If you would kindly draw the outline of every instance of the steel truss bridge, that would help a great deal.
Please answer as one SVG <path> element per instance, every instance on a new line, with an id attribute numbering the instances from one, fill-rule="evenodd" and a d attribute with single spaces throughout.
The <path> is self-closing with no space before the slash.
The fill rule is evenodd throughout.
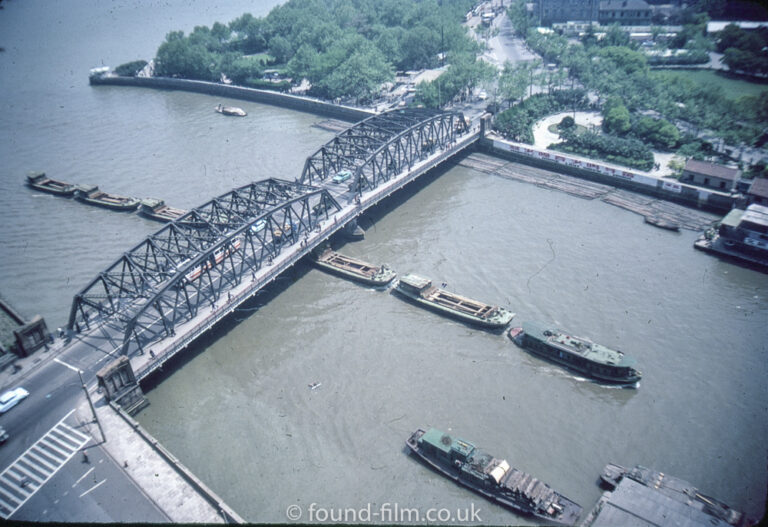
<path id="1" fill-rule="evenodd" d="M 416 109 L 394 111 L 371 117 L 339 134 L 307 159 L 302 175 L 293 182 L 272 178 L 240 187 L 211 200 L 157 231 L 125 253 L 74 296 L 68 324 L 69 331 L 86 334 L 100 327 L 121 354 L 134 358 L 162 341 L 167 343 L 164 355 L 170 357 L 232 310 L 213 317 L 218 307 L 230 303 L 239 304 L 373 204 L 475 141 L 478 135 L 469 136 L 468 123 L 461 113 Z M 354 175 L 342 185 L 331 182 L 333 177 L 345 169 Z M 146 367 L 138 376 L 149 374 L 153 368 Z"/>

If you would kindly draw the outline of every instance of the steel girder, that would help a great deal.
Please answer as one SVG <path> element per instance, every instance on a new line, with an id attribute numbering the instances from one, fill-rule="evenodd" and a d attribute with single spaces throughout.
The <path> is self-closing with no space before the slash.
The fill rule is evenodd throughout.
<path id="1" fill-rule="evenodd" d="M 75 296 L 70 313 L 68 327 L 79 332 L 101 322 L 106 323 L 122 341 L 120 345 L 123 354 L 130 354 L 165 336 L 174 334 L 176 326 L 195 317 L 202 305 L 215 304 L 228 289 L 240 283 L 247 274 L 253 275 L 285 248 L 298 242 L 303 234 L 316 228 L 320 219 L 342 208 L 327 191 L 296 182 L 268 179 L 235 189 L 191 211 L 148 237 L 118 259 Z"/>
<path id="2" fill-rule="evenodd" d="M 358 194 L 375 188 L 380 184 L 401 173 L 436 150 L 445 148 L 455 141 L 457 136 L 469 131 L 462 112 L 449 112 L 425 109 L 406 109 L 392 111 L 373 116 L 342 132 L 306 160 L 300 181 L 309 184 L 318 184 L 342 170 L 349 170 L 354 172 L 353 187 Z"/>

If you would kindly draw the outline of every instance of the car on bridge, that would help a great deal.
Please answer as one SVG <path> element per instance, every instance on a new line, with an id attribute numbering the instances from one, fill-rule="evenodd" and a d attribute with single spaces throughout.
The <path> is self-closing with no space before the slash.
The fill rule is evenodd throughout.
<path id="1" fill-rule="evenodd" d="M 17 387 L 0 395 L 0 413 L 4 413 L 11 409 L 29 395 L 28 391 L 21 387 Z"/>
<path id="2" fill-rule="evenodd" d="M 333 177 L 333 182 L 339 184 L 351 179 L 352 175 L 352 172 L 348 170 L 343 170 L 339 172 Z"/>

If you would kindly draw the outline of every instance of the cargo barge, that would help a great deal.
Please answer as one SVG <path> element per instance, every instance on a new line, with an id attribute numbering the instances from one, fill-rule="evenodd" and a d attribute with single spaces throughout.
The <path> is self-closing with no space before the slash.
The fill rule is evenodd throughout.
<path id="1" fill-rule="evenodd" d="M 347 278 L 357 281 L 370 286 L 379 287 L 388 285 L 396 277 L 396 273 L 385 264 L 378 267 L 360 260 L 355 259 L 341 254 L 326 247 L 321 253 L 314 257 L 313 262 L 320 268 L 341 276 Z"/>
<path id="2" fill-rule="evenodd" d="M 622 352 L 593 342 L 585 338 L 572 336 L 559 330 L 531 322 L 525 322 L 523 326 L 510 329 L 508 335 L 516 344 L 544 358 L 601 381 L 624 384 L 635 384 L 641 379 L 641 373 L 634 368 L 635 360 L 627 356 Z"/>
<path id="3" fill-rule="evenodd" d="M 88 204 L 119 211 L 133 211 L 137 209 L 139 205 L 139 200 L 135 198 L 121 196 L 107 193 L 99 190 L 98 186 L 94 185 L 79 185 L 75 192 L 75 199 Z"/>
<path id="4" fill-rule="evenodd" d="M 768 272 L 768 207 L 756 204 L 751 204 L 745 210 L 734 209 L 725 216 L 716 226 L 704 232 L 693 244 L 696 249 L 712 253 L 720 257 L 739 262 L 762 272 Z"/>
<path id="5" fill-rule="evenodd" d="M 431 280 L 414 274 L 407 274 L 400 279 L 396 285 L 395 291 L 420 304 L 439 313 L 448 315 L 470 323 L 493 329 L 504 328 L 516 314 L 501 307 L 490 305 L 463 297 L 433 286 Z"/>
<path id="6" fill-rule="evenodd" d="M 165 222 L 170 222 L 175 220 L 187 213 L 188 211 L 171 207 L 165 204 L 163 200 L 152 198 L 148 198 L 140 201 L 139 214 L 153 220 Z"/>
<path id="7" fill-rule="evenodd" d="M 60 196 L 69 197 L 73 195 L 76 189 L 75 185 L 73 185 L 60 181 L 49 178 L 46 176 L 45 172 L 32 172 L 27 175 L 27 185 L 34 189 Z"/>
<path id="8" fill-rule="evenodd" d="M 417 429 L 406 441 L 410 450 L 431 467 L 447 477 L 485 497 L 521 514 L 533 516 L 549 522 L 565 525 L 575 525 L 582 512 L 582 507 L 564 496 L 533 476 L 510 466 L 506 460 L 501 460 L 478 450 L 471 443 L 450 436 L 434 428 L 427 430 Z"/>
<path id="9" fill-rule="evenodd" d="M 601 485 L 614 493 L 621 486 L 624 494 L 632 497 L 636 507 L 641 508 L 645 506 L 649 508 L 647 512 L 649 516 L 654 514 L 653 509 L 667 511 L 666 520 L 671 524 L 679 524 L 683 522 L 693 525 L 727 525 L 739 527 L 749 524 L 745 515 L 713 497 L 702 494 L 690 483 L 682 479 L 638 465 L 631 469 L 610 463 L 604 468 L 600 477 Z M 591 520 L 599 514 L 593 513 L 586 519 Z M 586 521 L 585 525 L 592 525 L 600 522 Z M 620 502 L 621 497 L 612 497 Z M 610 495 L 607 502 L 612 505 Z M 640 511 L 628 511 L 632 514 Z M 613 520 L 619 519 L 614 515 Z"/>

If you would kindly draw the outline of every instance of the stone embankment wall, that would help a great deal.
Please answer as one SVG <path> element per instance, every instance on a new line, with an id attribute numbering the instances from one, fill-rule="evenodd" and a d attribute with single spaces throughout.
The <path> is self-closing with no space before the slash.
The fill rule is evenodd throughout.
<path id="1" fill-rule="evenodd" d="M 479 147 L 490 154 L 539 167 L 650 195 L 663 199 L 701 208 L 714 212 L 727 212 L 733 208 L 736 198 L 730 194 L 679 183 L 677 180 L 644 174 L 559 152 L 534 147 L 530 145 L 511 142 L 492 135 L 485 135 L 480 141 Z"/>
<path id="2" fill-rule="evenodd" d="M 160 77 L 125 77 L 113 75 L 90 76 L 90 85 L 114 85 L 188 91 L 279 106 L 335 118 L 351 122 L 358 122 L 376 114 L 370 110 L 334 104 L 310 98 L 270 91 L 203 81 Z"/>

